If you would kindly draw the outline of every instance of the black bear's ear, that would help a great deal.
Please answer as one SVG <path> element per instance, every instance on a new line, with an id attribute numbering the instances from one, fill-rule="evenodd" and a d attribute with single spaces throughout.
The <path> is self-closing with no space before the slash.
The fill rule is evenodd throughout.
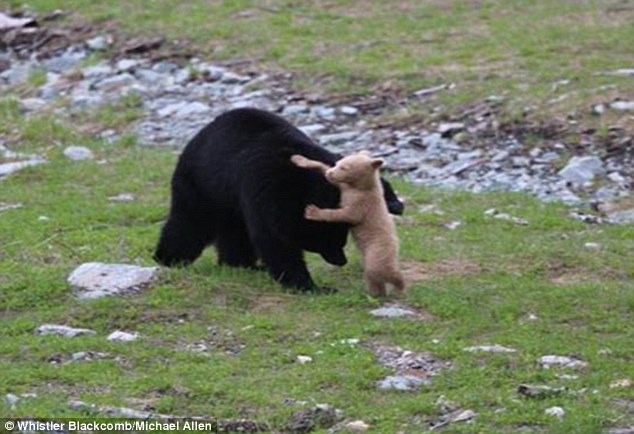
<path id="1" fill-rule="evenodd" d="M 376 169 L 377 169 L 383 166 L 384 162 L 384 160 L 380 159 L 373 159 L 371 163 L 372 167 Z"/>

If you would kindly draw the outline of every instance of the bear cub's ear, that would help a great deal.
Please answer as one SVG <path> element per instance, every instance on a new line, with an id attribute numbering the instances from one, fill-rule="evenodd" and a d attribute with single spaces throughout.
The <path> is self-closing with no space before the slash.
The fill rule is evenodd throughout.
<path id="1" fill-rule="evenodd" d="M 377 169 L 383 166 L 384 162 L 384 160 L 380 159 L 373 159 L 371 162 L 371 166 L 375 169 Z"/>

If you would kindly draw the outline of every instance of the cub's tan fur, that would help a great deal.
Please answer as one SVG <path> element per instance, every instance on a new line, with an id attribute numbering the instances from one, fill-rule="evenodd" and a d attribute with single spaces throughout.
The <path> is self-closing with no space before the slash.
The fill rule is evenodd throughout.
<path id="1" fill-rule="evenodd" d="M 293 155 L 290 160 L 299 167 L 321 171 L 331 183 L 339 187 L 341 192 L 340 209 L 321 209 L 314 205 L 307 205 L 304 216 L 310 220 L 345 222 L 351 224 L 351 229 L 355 243 L 362 253 L 363 261 L 364 277 L 368 284 L 370 293 L 375 296 L 386 296 L 386 284 L 391 284 L 397 292 L 403 292 L 405 286 L 398 262 L 398 240 L 393 219 L 389 214 L 384 198 L 382 185 L 380 181 L 379 170 L 383 163 L 381 159 L 374 159 L 365 153 L 357 153 L 339 160 L 332 168 L 320 162 L 311 160 L 299 155 Z"/>

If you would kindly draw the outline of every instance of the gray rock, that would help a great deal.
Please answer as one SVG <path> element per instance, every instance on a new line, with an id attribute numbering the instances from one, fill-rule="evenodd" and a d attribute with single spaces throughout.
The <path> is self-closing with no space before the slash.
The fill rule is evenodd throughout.
<path id="1" fill-rule="evenodd" d="M 8 85 L 12 86 L 24 83 L 28 80 L 30 76 L 37 68 L 30 64 L 20 64 L 13 67 L 0 73 L 0 79 L 4 80 Z"/>
<path id="2" fill-rule="evenodd" d="M 601 174 L 605 171 L 603 162 L 599 157 L 593 156 L 586 156 L 584 157 L 573 157 L 564 168 L 559 171 L 559 176 L 568 182 L 578 185 L 582 185 L 593 180 L 595 176 Z"/>
<path id="3" fill-rule="evenodd" d="M 603 115 L 606 111 L 607 109 L 605 105 L 606 104 L 597 104 L 592 107 L 592 114 L 599 116 Z"/>
<path id="4" fill-rule="evenodd" d="M 211 109 L 208 105 L 198 102 L 188 102 L 180 102 L 173 104 L 171 104 L 158 110 L 157 114 L 161 117 L 165 117 L 174 116 L 182 118 L 190 116 L 194 114 L 208 113 Z"/>
<path id="5" fill-rule="evenodd" d="M 555 396 L 559 395 L 567 389 L 565 387 L 555 388 L 548 386 L 542 385 L 520 384 L 517 390 L 519 394 L 532 398 L 543 398 Z"/>
<path id="6" fill-rule="evenodd" d="M 308 106 L 301 104 L 292 104 L 284 107 L 282 111 L 282 116 L 295 116 L 301 114 L 305 114 L 310 112 L 310 108 Z"/>
<path id="7" fill-rule="evenodd" d="M 13 394 L 9 393 L 5 395 L 5 402 L 7 405 L 12 407 L 19 402 L 20 398 Z"/>
<path id="8" fill-rule="evenodd" d="M 117 90 L 121 90 L 122 88 L 130 86 L 138 82 L 135 77 L 128 73 L 121 74 L 109 77 L 106 78 L 96 84 L 97 89 L 101 91 L 109 92 Z"/>
<path id="9" fill-rule="evenodd" d="M 548 408 L 543 412 L 547 415 L 556 417 L 560 419 L 564 417 L 565 415 L 565 410 L 561 407 L 557 406 L 553 406 Z"/>
<path id="10" fill-rule="evenodd" d="M 588 364 L 585 362 L 576 358 L 564 356 L 551 355 L 547 355 L 541 357 L 538 362 L 542 367 L 548 369 L 552 367 L 571 368 L 579 368 L 586 367 Z"/>
<path id="11" fill-rule="evenodd" d="M 405 307 L 397 306 L 384 306 L 370 311 L 370 314 L 377 317 L 390 318 L 394 318 L 410 316 L 415 316 L 416 312 L 413 310 Z"/>
<path id="12" fill-rule="evenodd" d="M 23 111 L 27 112 L 31 112 L 40 110 L 46 107 L 49 104 L 44 99 L 38 98 L 25 98 L 20 100 L 20 106 Z"/>
<path id="13" fill-rule="evenodd" d="M 312 124 L 308 125 L 300 126 L 299 129 L 306 134 L 310 136 L 314 136 L 314 135 L 323 131 L 326 129 L 326 126 L 322 124 Z"/>
<path id="14" fill-rule="evenodd" d="M 459 132 L 465 129 L 464 123 L 458 122 L 451 122 L 449 123 L 441 123 L 437 129 L 438 133 L 443 137 L 450 137 Z"/>
<path id="15" fill-rule="evenodd" d="M 343 114 L 349 116 L 356 116 L 359 112 L 359 111 L 356 107 L 348 106 L 343 106 L 339 108 L 339 111 Z"/>
<path id="16" fill-rule="evenodd" d="M 118 330 L 109 335 L 107 338 L 108 341 L 119 342 L 128 342 L 135 341 L 140 336 L 136 333 L 130 333 Z"/>
<path id="17" fill-rule="evenodd" d="M 74 328 L 63 325 L 59 325 L 46 324 L 39 326 L 36 330 L 36 334 L 43 335 L 55 335 L 67 337 L 74 337 L 86 335 L 94 335 L 97 333 L 94 331 L 89 329 L 79 328 Z"/>
<path id="18" fill-rule="evenodd" d="M 417 390 L 421 385 L 425 384 L 425 380 L 421 378 L 413 376 L 403 375 L 395 375 L 393 376 L 388 376 L 381 380 L 377 383 L 377 387 L 381 390 L 389 390 L 410 391 Z"/>
<path id="19" fill-rule="evenodd" d="M 67 51 L 60 55 L 43 61 L 42 64 L 46 71 L 58 73 L 65 73 L 79 66 L 81 61 L 87 56 L 83 51 Z"/>
<path id="20" fill-rule="evenodd" d="M 634 101 L 617 101 L 610 104 L 610 108 L 620 111 L 634 111 Z"/>
<path id="21" fill-rule="evenodd" d="M 185 68 L 178 70 L 174 76 L 174 83 L 177 84 L 184 84 L 191 80 L 192 76 L 191 72 L 189 68 Z"/>
<path id="22" fill-rule="evenodd" d="M 141 62 L 137 60 L 133 59 L 120 59 L 116 64 L 116 69 L 120 72 L 128 72 L 134 69 L 138 66 L 139 66 Z"/>
<path id="23" fill-rule="evenodd" d="M 173 62 L 169 61 L 160 61 L 152 66 L 152 69 L 159 73 L 164 74 L 171 74 L 178 69 L 179 69 L 179 65 Z M 183 69 L 189 71 L 188 67 Z"/>
<path id="24" fill-rule="evenodd" d="M 220 79 L 221 82 L 227 84 L 236 84 L 245 83 L 251 80 L 250 77 L 238 74 L 228 71 L 225 70 Z"/>
<path id="25" fill-rule="evenodd" d="M 490 346 L 474 346 L 463 348 L 464 351 L 471 352 L 479 352 L 500 353 L 515 353 L 518 351 L 515 349 L 495 344 Z"/>
<path id="26" fill-rule="evenodd" d="M 628 224 L 634 222 L 634 208 L 630 209 L 620 210 L 609 212 L 607 215 L 607 222 L 614 224 Z"/>
<path id="27" fill-rule="evenodd" d="M 69 276 L 68 281 L 79 299 L 93 299 L 105 296 L 124 294 L 137 291 L 147 287 L 155 280 L 158 275 L 159 267 L 142 267 L 130 265 L 116 264 L 108 264 L 93 262 L 83 264 L 74 270 Z"/>
<path id="28" fill-rule="evenodd" d="M 152 86 L 158 86 L 164 83 L 168 78 L 168 76 L 150 69 L 137 69 L 134 73 L 137 78 L 143 83 Z"/>
<path id="29" fill-rule="evenodd" d="M 35 166 L 46 163 L 47 161 L 41 157 L 37 157 L 29 160 L 25 160 L 21 161 L 0 164 L 0 180 L 7 176 L 21 170 L 26 168 Z"/>
<path id="30" fill-rule="evenodd" d="M 22 207 L 23 205 L 20 203 L 10 203 L 0 202 L 0 212 L 12 209 L 17 209 Z"/>
<path id="31" fill-rule="evenodd" d="M 331 120 L 335 118 L 335 109 L 331 107 L 319 106 L 317 106 L 312 108 L 312 113 L 316 116 L 324 119 Z"/>
<path id="32" fill-rule="evenodd" d="M 324 135 L 319 138 L 320 143 L 325 146 L 333 146 L 342 144 L 351 141 L 355 139 L 359 136 L 359 132 L 353 131 L 344 132 Z"/>
<path id="33" fill-rule="evenodd" d="M 112 43 L 112 38 L 108 36 L 97 36 L 86 41 L 86 44 L 89 49 L 95 51 L 103 51 L 109 48 Z"/>
<path id="34" fill-rule="evenodd" d="M 69 146 L 63 150 L 63 155 L 70 159 L 74 161 L 86 160 L 90 160 L 94 158 L 94 154 L 91 150 L 85 147 L 81 146 Z"/>
<path id="35" fill-rule="evenodd" d="M 107 199 L 110 201 L 117 202 L 131 202 L 135 200 L 135 196 L 133 194 L 129 193 L 123 193 L 113 196 L 111 196 Z"/>

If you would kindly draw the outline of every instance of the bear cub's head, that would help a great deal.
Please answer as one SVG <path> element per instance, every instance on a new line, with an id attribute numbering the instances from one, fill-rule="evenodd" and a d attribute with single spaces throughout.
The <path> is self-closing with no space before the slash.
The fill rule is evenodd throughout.
<path id="1" fill-rule="evenodd" d="M 374 187 L 379 184 L 379 169 L 384 164 L 383 160 L 372 158 L 367 152 L 360 152 L 343 158 L 338 161 L 335 166 L 326 171 L 326 177 L 332 184 L 346 184 L 355 189 L 366 189 Z"/>

